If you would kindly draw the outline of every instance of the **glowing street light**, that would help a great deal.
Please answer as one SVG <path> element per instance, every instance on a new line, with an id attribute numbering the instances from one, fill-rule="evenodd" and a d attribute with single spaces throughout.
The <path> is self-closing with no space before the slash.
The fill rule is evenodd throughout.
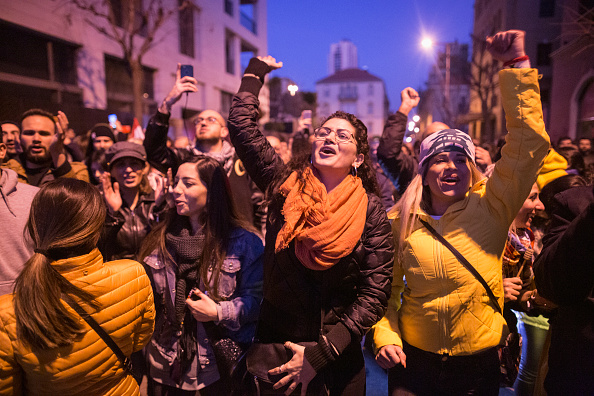
<path id="1" fill-rule="evenodd" d="M 295 94 L 298 90 L 298 86 L 294 84 L 292 84 L 287 87 L 287 88 L 291 95 L 291 96 L 295 96 Z"/>
<path id="2" fill-rule="evenodd" d="M 433 46 L 433 42 L 431 38 L 427 37 L 426 37 L 422 39 L 421 44 L 422 47 L 428 50 L 429 48 L 430 50 Z"/>
<path id="3" fill-rule="evenodd" d="M 450 91 L 450 73 L 451 51 L 451 43 L 433 43 L 432 39 L 428 37 L 424 37 L 421 42 L 421 46 L 426 50 L 431 50 L 434 46 L 439 45 L 444 45 L 445 47 L 446 65 L 446 69 L 444 93 L 445 99 L 449 107 Z"/>
<path id="4" fill-rule="evenodd" d="M 413 122 L 417 123 L 418 121 L 419 123 L 420 117 L 419 115 L 418 115 L 414 115 L 412 118 Z"/>

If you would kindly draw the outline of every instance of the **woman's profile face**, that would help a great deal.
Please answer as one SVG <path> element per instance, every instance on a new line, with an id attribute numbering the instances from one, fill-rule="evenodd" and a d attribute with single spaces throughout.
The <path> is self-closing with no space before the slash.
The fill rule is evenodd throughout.
<path id="1" fill-rule="evenodd" d="M 355 163 L 361 163 L 363 155 L 357 155 L 357 143 L 355 139 L 356 130 L 351 123 L 346 120 L 338 118 L 333 118 L 323 123 L 322 128 L 326 128 L 331 131 L 325 138 L 315 138 L 312 145 L 312 164 L 319 172 L 330 171 L 340 173 L 348 174 Z M 338 133 L 344 134 L 345 130 L 349 134 L 350 138 L 346 141 L 341 141 L 338 137 Z M 359 162 L 359 156 L 361 157 Z"/>
<path id="2" fill-rule="evenodd" d="M 173 193 L 177 211 L 179 215 L 198 218 L 204 210 L 206 206 L 208 188 L 200 179 L 196 165 L 191 163 L 183 163 L 179 168 L 175 178 Z"/>
<path id="3" fill-rule="evenodd" d="M 121 188 L 126 188 L 131 189 L 136 188 L 139 186 L 146 171 L 146 163 L 138 159 L 129 157 L 125 157 L 117 160 L 113 165 L 111 169 L 111 175 L 118 183 Z"/>
<path id="4" fill-rule="evenodd" d="M 530 227 L 532 220 L 536 214 L 537 210 L 544 210 L 544 206 L 539 197 L 539 190 L 537 184 L 534 184 L 527 199 L 525 200 L 523 205 L 515 218 L 513 223 L 516 228 L 526 228 Z"/>
<path id="5" fill-rule="evenodd" d="M 471 171 L 468 162 L 468 158 L 464 153 L 452 151 L 453 152 L 442 152 L 429 159 L 428 164 L 428 169 L 422 184 L 429 187 L 431 195 L 431 201 L 433 208 L 437 205 L 441 207 L 446 207 L 463 199 L 469 190 L 471 178 Z"/>

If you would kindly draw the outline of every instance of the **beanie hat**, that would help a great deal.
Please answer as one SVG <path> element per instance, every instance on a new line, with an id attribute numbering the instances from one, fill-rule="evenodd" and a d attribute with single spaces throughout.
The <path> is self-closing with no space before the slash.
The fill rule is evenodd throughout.
<path id="1" fill-rule="evenodd" d="M 568 174 L 566 170 L 568 165 L 566 159 L 560 154 L 551 148 L 548 153 L 543 162 L 541 169 L 537 178 L 537 184 L 540 190 L 548 183 L 560 177 L 564 176 Z"/>
<path id="2" fill-rule="evenodd" d="M 143 162 L 147 162 L 146 156 L 146 152 L 144 146 L 136 143 L 125 141 L 117 142 L 107 149 L 106 156 L 106 160 L 110 169 L 117 160 L 123 158 L 134 158 L 139 160 Z"/>
<path id="3" fill-rule="evenodd" d="M 101 123 L 99 123 L 94 126 L 91 130 L 91 140 L 95 140 L 97 137 L 101 136 L 105 136 L 109 138 L 115 143 L 116 141 L 115 134 L 114 136 L 113 130 L 109 124 Z"/>
<path id="4" fill-rule="evenodd" d="M 445 129 L 432 134 L 423 140 L 420 147 L 419 162 L 419 172 L 421 175 L 424 171 L 424 167 L 428 163 L 429 159 L 439 153 L 456 151 L 465 154 L 474 164 L 475 160 L 475 147 L 470 136 L 466 133 L 456 129 Z"/>

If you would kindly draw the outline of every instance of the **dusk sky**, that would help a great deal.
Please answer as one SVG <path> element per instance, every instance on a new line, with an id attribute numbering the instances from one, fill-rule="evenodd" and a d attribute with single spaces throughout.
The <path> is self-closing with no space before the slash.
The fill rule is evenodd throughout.
<path id="1" fill-rule="evenodd" d="M 420 42 L 425 32 L 433 37 L 434 41 L 445 42 L 457 40 L 461 43 L 469 43 L 473 20 L 473 0 L 450 0 L 446 1 L 422 0 L 268 0 L 268 47 L 270 55 L 285 63 L 283 68 L 274 72 L 273 76 L 286 77 L 294 80 L 301 90 L 315 91 L 315 82 L 327 76 L 327 62 L 330 45 L 344 39 L 349 39 L 357 46 L 359 66 L 384 80 L 390 102 L 390 111 L 396 111 L 400 103 L 400 91 L 408 86 L 423 88 L 435 56 L 421 49 Z"/>

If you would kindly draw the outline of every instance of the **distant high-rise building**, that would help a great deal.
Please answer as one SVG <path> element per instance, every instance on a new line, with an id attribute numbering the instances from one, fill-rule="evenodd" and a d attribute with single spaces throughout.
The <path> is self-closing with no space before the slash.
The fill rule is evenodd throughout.
<path id="1" fill-rule="evenodd" d="M 342 70 L 354 68 L 358 68 L 358 63 L 357 48 L 350 40 L 342 40 L 338 43 L 331 44 L 328 62 L 328 74 L 331 75 Z"/>

